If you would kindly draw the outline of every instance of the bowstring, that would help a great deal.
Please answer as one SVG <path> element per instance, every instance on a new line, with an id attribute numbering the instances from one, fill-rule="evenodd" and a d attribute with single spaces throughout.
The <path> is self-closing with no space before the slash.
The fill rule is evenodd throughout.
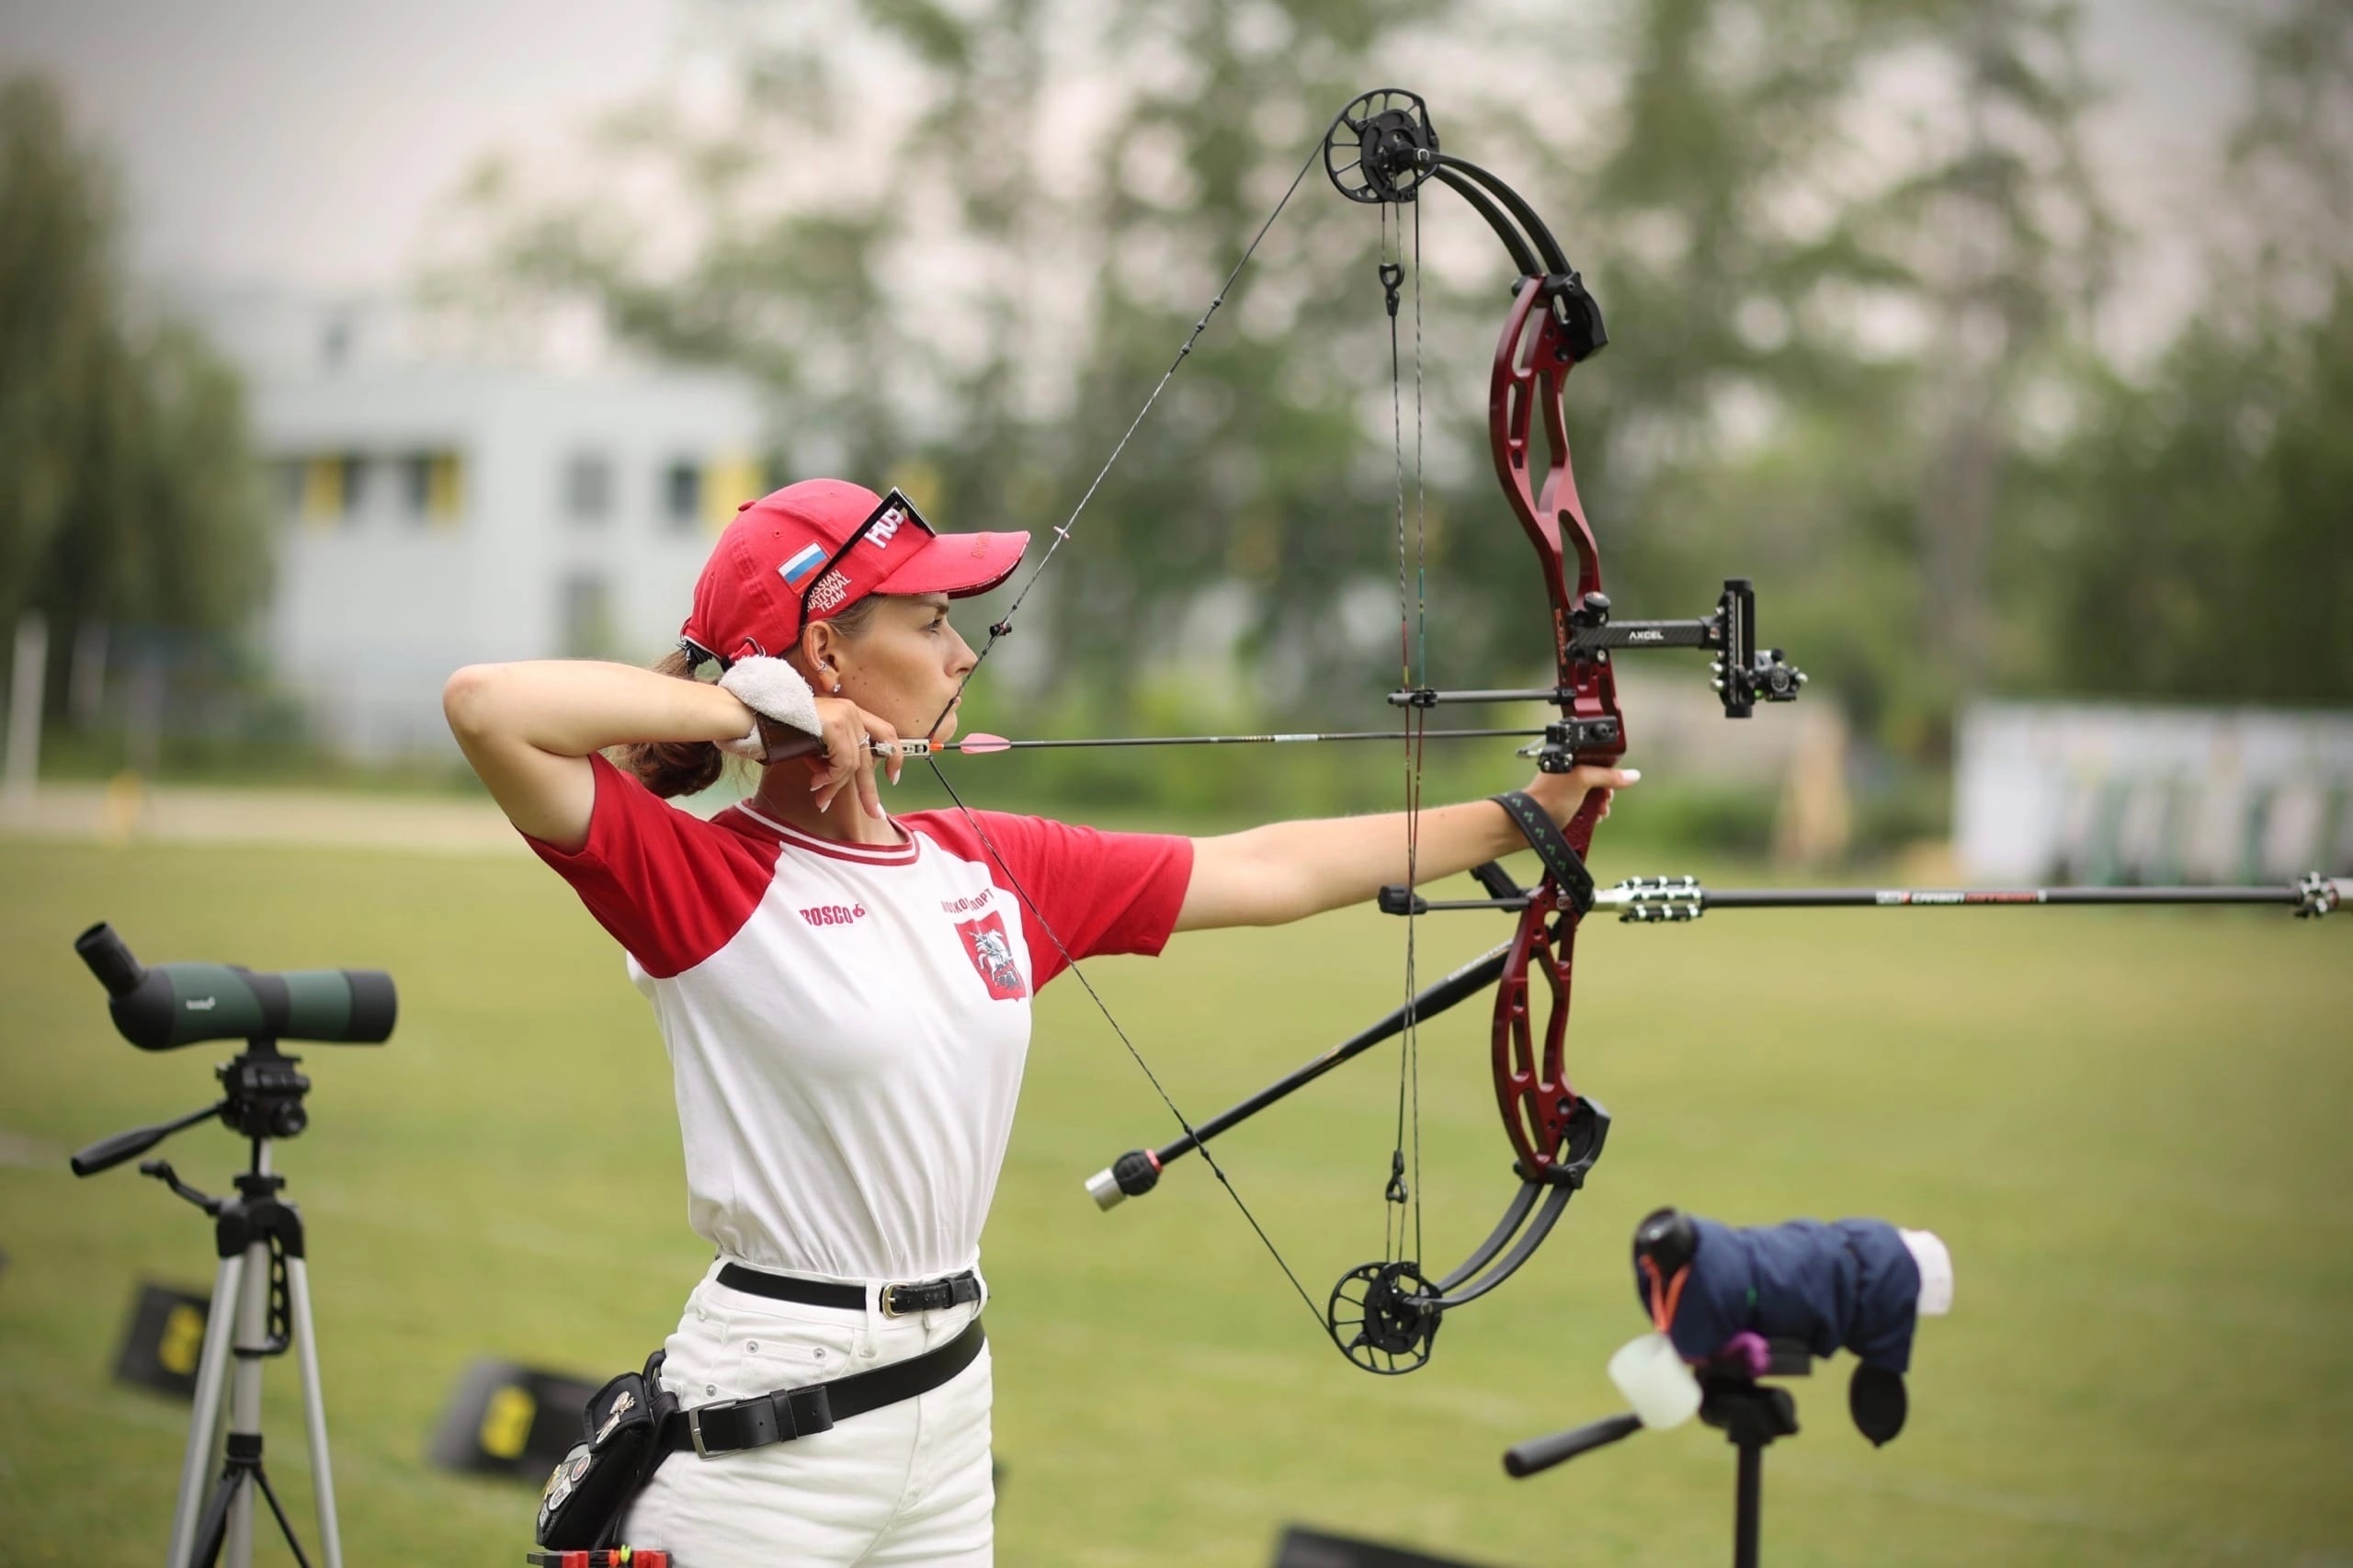
<path id="1" fill-rule="evenodd" d="M 1053 529 L 1054 538 L 997 621 L 990 626 L 988 638 L 926 733 L 935 735 L 995 645 L 1011 631 L 1015 616 L 1061 547 L 1071 539 L 1077 521 L 1225 300 L 1259 245 L 1324 152 L 1319 139 L 1177 349 L 1166 369 L 1064 521 Z M 1318 1306 L 1153 1069 L 1100 996 L 1068 948 L 1035 903 L 975 814 L 954 790 L 935 754 L 925 758 L 941 786 L 1013 889 L 1018 901 L 1051 942 L 1108 1026 L 1131 1056 L 1311 1313 L 1322 1334 L 1332 1335 L 1325 1312 Z"/>
<path id="2" fill-rule="evenodd" d="M 1401 1258 L 1409 1224 L 1416 1263 L 1424 1254 L 1419 1103 L 1416 925 L 1412 899 L 1418 883 L 1418 831 L 1422 795 L 1427 710 L 1407 706 L 1404 744 L 1406 882 L 1404 1028 L 1401 1031 L 1398 1101 L 1392 1164 L 1391 1210 L 1408 1206 L 1409 1215 L 1388 1214 L 1384 1229 L 1384 1255 L 1393 1262 Z M 1396 315 L 1391 312 L 1392 439 L 1401 642 L 1401 682 L 1405 690 L 1419 688 L 1427 674 L 1427 506 L 1420 210 L 1415 202 L 1412 227 L 1415 438 L 1414 454 L 1413 562 L 1409 591 L 1404 445 L 1402 428 L 1402 370 Z M 1411 1175 L 1404 1205 L 1398 1204 L 1396 1184 L 1406 1165 L 1409 1134 Z M 1381 260 L 1390 256 L 1389 208 L 1382 206 Z M 1397 250 L 1405 250 L 1404 214 L 1398 213 Z"/>

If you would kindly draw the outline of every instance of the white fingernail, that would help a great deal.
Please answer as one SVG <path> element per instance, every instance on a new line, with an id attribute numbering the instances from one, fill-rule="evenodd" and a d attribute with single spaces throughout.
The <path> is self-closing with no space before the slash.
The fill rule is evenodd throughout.
<path id="1" fill-rule="evenodd" d="M 1640 770 L 1636 769 L 1620 769 L 1622 778 L 1628 782 L 1639 781 L 1642 777 Z"/>

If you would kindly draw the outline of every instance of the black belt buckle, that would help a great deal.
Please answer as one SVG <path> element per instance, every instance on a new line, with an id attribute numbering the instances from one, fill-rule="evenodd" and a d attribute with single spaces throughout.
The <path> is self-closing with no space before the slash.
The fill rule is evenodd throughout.
<path id="1" fill-rule="evenodd" d="M 750 1447 L 759 1446 L 756 1442 L 725 1447 L 712 1447 L 706 1440 L 702 1428 L 705 1414 L 730 1413 L 751 1402 L 734 1402 L 728 1404 L 689 1408 L 686 1413 L 687 1423 L 693 1450 L 699 1459 L 705 1460 L 742 1451 Z"/>
<path id="2" fill-rule="evenodd" d="M 824 1384 L 817 1384 L 772 1394 L 688 1409 L 685 1414 L 692 1449 L 699 1459 L 708 1460 L 829 1430 L 835 1425 Z M 706 1436 L 702 1426 L 706 1416 L 741 1416 L 741 1427 L 717 1446 Z"/>
<path id="3" fill-rule="evenodd" d="M 895 1317 L 940 1309 L 954 1304 L 952 1280 L 941 1279 L 915 1285 L 903 1284 L 885 1285 L 881 1292 L 880 1305 L 884 1315 Z"/>

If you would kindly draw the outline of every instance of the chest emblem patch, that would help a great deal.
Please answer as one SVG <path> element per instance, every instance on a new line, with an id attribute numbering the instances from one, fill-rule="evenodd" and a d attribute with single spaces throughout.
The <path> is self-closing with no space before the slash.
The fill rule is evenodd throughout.
<path id="1" fill-rule="evenodd" d="M 1026 984 L 1015 960 L 1001 914 L 994 912 L 975 920 L 956 923 L 956 929 L 975 969 L 994 999 L 1020 999 L 1027 994 Z"/>

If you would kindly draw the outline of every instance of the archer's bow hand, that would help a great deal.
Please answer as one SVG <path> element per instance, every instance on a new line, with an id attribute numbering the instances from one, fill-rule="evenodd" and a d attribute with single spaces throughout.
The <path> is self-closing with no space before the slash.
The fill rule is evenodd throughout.
<path id="1" fill-rule="evenodd" d="M 1523 791 L 1543 807 L 1557 826 L 1565 827 L 1595 790 L 1604 792 L 1599 815 L 1607 817 L 1615 790 L 1634 785 L 1642 778 L 1639 770 L 1599 765 L 1582 765 L 1562 774 L 1539 773 Z M 1512 836 L 1515 846 L 1521 846 L 1516 834 Z"/>

